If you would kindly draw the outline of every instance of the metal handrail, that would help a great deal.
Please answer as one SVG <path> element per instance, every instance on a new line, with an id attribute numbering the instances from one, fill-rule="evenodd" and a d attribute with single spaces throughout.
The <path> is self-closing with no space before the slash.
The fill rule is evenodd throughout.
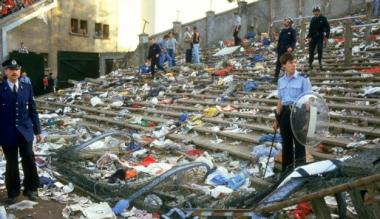
<path id="1" fill-rule="evenodd" d="M 359 18 L 365 17 L 368 15 L 358 15 L 354 16 L 351 16 L 338 18 L 328 19 L 329 22 L 332 22 L 345 20 Z M 306 16 L 302 17 L 292 18 L 292 20 L 295 20 L 306 19 L 314 17 L 315 16 Z M 283 21 L 283 20 L 287 18 L 282 18 L 284 19 L 279 19 L 272 22 L 272 24 L 275 23 Z"/>

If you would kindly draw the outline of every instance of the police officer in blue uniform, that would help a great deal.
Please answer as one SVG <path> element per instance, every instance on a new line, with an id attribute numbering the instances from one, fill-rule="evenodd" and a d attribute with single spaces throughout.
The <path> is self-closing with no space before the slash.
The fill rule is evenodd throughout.
<path id="1" fill-rule="evenodd" d="M 279 59 L 285 71 L 285 75 L 278 80 L 278 94 L 279 100 L 277 101 L 276 114 L 276 118 L 277 120 L 274 125 L 274 129 L 280 128 L 280 131 L 282 139 L 282 171 L 284 172 L 293 169 L 294 165 L 298 166 L 304 164 L 306 161 L 306 154 L 305 147 L 297 141 L 292 131 L 290 123 L 290 117 L 292 106 L 299 96 L 304 93 L 312 90 L 311 84 L 309 79 L 301 75 L 296 69 L 296 61 L 294 57 L 291 53 L 286 53 Z"/>
<path id="2" fill-rule="evenodd" d="M 41 128 L 31 85 L 19 81 L 21 70 L 21 65 L 19 61 L 15 59 L 8 59 L 2 64 L 4 68 L 7 79 L 0 84 L 0 141 L 6 160 L 6 166 L 5 181 L 9 204 L 14 203 L 20 192 L 20 181 L 18 159 L 18 153 L 20 153 L 24 176 L 23 186 L 24 186 L 23 194 L 31 200 L 37 200 L 37 189 L 39 184 L 39 180 L 35 162 L 35 159 L 32 144 L 35 135 L 37 143 L 41 141 Z"/>
<path id="3" fill-rule="evenodd" d="M 289 52 L 293 52 L 295 48 L 296 44 L 296 32 L 292 27 L 293 22 L 291 18 L 286 18 L 283 23 L 284 28 L 281 31 L 279 35 L 278 43 L 277 48 L 277 53 L 278 55 L 276 65 L 274 82 L 277 83 L 279 75 L 281 68 L 280 58 L 284 53 Z"/>
<path id="4" fill-rule="evenodd" d="M 311 20 L 310 22 L 309 31 L 307 37 L 309 40 L 309 68 L 311 69 L 313 68 L 312 64 L 314 60 L 314 57 L 315 47 L 317 47 L 319 65 L 320 69 L 322 69 L 322 65 L 323 45 L 323 41 L 325 41 L 329 38 L 330 32 L 330 26 L 326 17 L 321 15 L 320 7 L 318 6 L 317 6 L 313 8 L 313 12 L 314 16 Z"/>

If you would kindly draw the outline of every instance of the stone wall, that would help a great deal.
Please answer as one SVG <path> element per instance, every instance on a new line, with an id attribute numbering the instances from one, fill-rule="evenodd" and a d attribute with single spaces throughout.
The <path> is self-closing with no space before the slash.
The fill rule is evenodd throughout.
<path id="1" fill-rule="evenodd" d="M 118 12 L 117 1 L 113 0 L 109 0 L 105 1 L 101 0 L 59 0 L 58 7 L 48 12 L 41 18 L 35 18 L 23 24 L 8 32 L 8 51 L 18 50 L 21 41 L 31 51 L 39 53 L 48 53 L 49 66 L 53 74 L 57 74 L 57 51 L 87 52 L 94 52 L 98 53 L 111 52 L 117 52 L 121 50 L 118 47 L 118 21 Z M 71 18 L 75 18 L 79 20 L 87 20 L 87 35 L 85 36 L 70 33 L 71 27 Z M 95 23 L 109 24 L 109 38 L 103 39 L 95 37 Z"/>
<path id="2" fill-rule="evenodd" d="M 196 26 L 200 32 L 201 38 L 201 48 L 204 49 L 220 40 L 231 39 L 233 38 L 232 34 L 234 18 L 233 13 L 238 10 L 242 18 L 242 29 L 239 36 L 244 36 L 249 26 L 254 25 L 256 32 L 268 32 L 270 20 L 269 13 L 269 0 L 262 0 L 248 4 L 245 2 L 240 2 L 238 8 L 217 14 L 211 11 L 207 12 L 205 18 L 200 19 L 195 21 L 183 24 L 179 22 L 173 22 L 173 27 L 175 27 L 183 33 L 188 25 L 190 27 Z M 314 4 L 320 5 L 323 13 L 329 18 L 340 17 L 348 14 L 349 8 L 348 0 L 304 0 L 304 9 L 299 11 L 305 16 L 311 16 Z M 272 20 L 277 20 L 289 17 L 295 18 L 298 17 L 298 8 L 299 0 L 272 0 Z M 352 4 L 356 12 L 364 8 L 365 0 L 352 0 Z M 155 34 L 156 38 L 162 38 L 169 30 Z M 281 23 L 279 22 L 274 24 L 274 30 L 279 30 L 281 27 Z M 132 64 L 139 64 L 144 61 L 136 59 L 137 63 L 132 62 Z M 182 42 L 182 34 L 179 34 L 178 42 Z M 147 54 L 145 50 L 143 54 Z"/>

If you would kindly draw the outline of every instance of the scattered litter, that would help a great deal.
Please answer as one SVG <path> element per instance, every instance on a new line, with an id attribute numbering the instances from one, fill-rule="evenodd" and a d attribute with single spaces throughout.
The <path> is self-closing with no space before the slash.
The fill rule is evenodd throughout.
<path id="1" fill-rule="evenodd" d="M 34 205 L 36 205 L 39 203 L 37 202 L 36 202 L 28 200 L 23 200 L 23 201 L 13 204 L 9 206 L 8 205 L 8 209 L 20 210 L 29 209 L 33 209 Z"/>

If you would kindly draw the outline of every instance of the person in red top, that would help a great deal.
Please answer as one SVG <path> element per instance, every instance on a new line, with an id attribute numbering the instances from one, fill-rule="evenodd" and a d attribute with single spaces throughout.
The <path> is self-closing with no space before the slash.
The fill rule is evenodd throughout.
<path id="1" fill-rule="evenodd" d="M 8 15 L 8 10 L 7 6 L 3 3 L 0 3 L 1 5 L 1 17 L 4 17 Z"/>
<path id="2" fill-rule="evenodd" d="M 23 3 L 26 8 L 27 6 L 31 5 L 31 1 L 29 0 L 23 0 Z"/>
<path id="3" fill-rule="evenodd" d="M 43 79 L 43 90 L 45 94 L 48 93 L 48 88 L 49 84 L 48 77 L 46 74 Z"/>

